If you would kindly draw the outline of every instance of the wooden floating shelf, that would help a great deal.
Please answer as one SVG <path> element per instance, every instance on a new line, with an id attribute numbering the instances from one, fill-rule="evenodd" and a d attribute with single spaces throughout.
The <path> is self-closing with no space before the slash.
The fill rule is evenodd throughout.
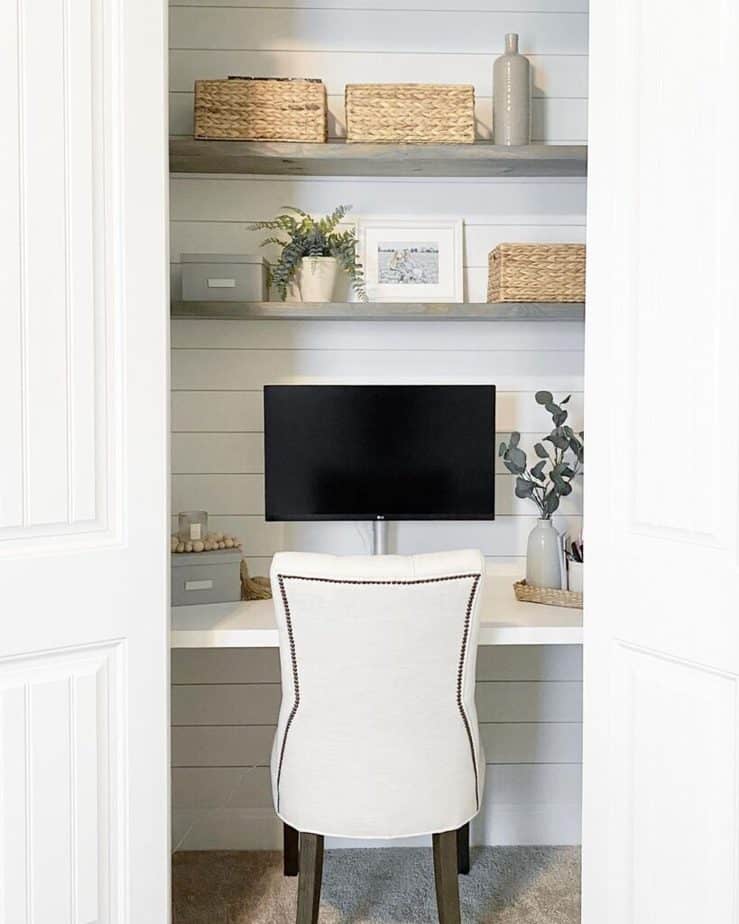
<path id="1" fill-rule="evenodd" d="M 504 322 L 509 321 L 584 321 L 586 307 L 581 303 L 384 303 L 294 303 L 272 302 L 190 302 L 174 302 L 171 307 L 172 318 L 244 320 L 307 320 L 438 321 L 442 320 L 463 321 L 475 320 Z"/>
<path id="2" fill-rule="evenodd" d="M 178 137 L 170 139 L 170 170 L 174 173 L 288 175 L 317 176 L 460 177 L 585 177 L 587 172 L 587 147 L 583 145 L 557 145 L 535 144 L 517 147 L 497 146 L 486 141 L 469 144 L 360 144 L 332 141 L 324 144 L 221 141 L 205 141 Z"/>

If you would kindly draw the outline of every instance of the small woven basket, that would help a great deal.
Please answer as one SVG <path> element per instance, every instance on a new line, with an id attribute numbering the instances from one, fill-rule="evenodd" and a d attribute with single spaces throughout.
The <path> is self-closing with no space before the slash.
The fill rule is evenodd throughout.
<path id="1" fill-rule="evenodd" d="M 249 601 L 256 600 L 272 599 L 271 586 L 269 577 L 261 576 L 250 577 L 246 560 L 242 559 L 240 566 L 241 586 L 241 599 Z"/>
<path id="2" fill-rule="evenodd" d="M 348 84 L 345 89 L 345 100 L 347 131 L 347 142 L 416 143 L 473 143 L 475 139 L 474 100 L 474 87 L 465 85 L 393 84 Z"/>
<path id="3" fill-rule="evenodd" d="M 541 588 L 528 585 L 525 580 L 513 584 L 516 599 L 521 602 L 529 602 L 563 607 L 583 609 L 583 593 L 553 588 Z"/>
<path id="4" fill-rule="evenodd" d="M 499 245 L 489 254 L 488 302 L 553 302 L 568 303 L 585 301 L 585 280 L 586 250 L 584 244 L 559 244 L 508 243 Z"/>
<path id="5" fill-rule="evenodd" d="M 310 79 L 231 77 L 218 80 L 199 80 L 195 82 L 194 135 L 195 139 L 215 139 L 253 141 L 290 141 L 323 143 L 327 137 L 327 114 L 326 91 L 322 81 Z"/>

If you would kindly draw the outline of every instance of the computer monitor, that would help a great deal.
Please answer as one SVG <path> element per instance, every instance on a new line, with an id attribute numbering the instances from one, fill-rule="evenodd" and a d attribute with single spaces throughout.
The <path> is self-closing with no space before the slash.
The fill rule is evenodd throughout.
<path id="1" fill-rule="evenodd" d="M 266 519 L 270 521 L 362 520 L 494 520 L 495 387 L 491 385 L 341 385 L 279 386 L 264 388 L 265 474 Z"/>

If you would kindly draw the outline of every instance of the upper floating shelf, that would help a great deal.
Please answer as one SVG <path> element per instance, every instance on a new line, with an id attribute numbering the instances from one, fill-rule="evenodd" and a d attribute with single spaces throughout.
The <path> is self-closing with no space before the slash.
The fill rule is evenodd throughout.
<path id="1" fill-rule="evenodd" d="M 174 302 L 171 307 L 172 318 L 260 320 L 373 320 L 377 321 L 406 320 L 433 321 L 437 320 L 534 321 L 583 321 L 586 307 L 581 303 L 477 303 L 473 304 L 451 303 L 328 303 L 222 302 Z"/>
<path id="2" fill-rule="evenodd" d="M 555 145 L 535 144 L 518 147 L 497 146 L 483 141 L 470 144 L 369 144 L 334 141 L 323 144 L 312 143 L 215 141 L 206 141 L 173 137 L 170 141 L 170 170 L 174 173 L 285 175 L 318 176 L 459 177 L 585 177 L 587 170 L 587 147 L 583 145 Z"/>

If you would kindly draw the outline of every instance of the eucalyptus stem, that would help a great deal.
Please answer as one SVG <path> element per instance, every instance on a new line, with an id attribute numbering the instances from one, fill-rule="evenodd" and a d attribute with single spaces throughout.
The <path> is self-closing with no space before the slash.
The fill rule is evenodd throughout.
<path id="1" fill-rule="evenodd" d="M 568 413 L 564 406 L 571 400 L 569 395 L 556 404 L 551 392 L 541 391 L 535 394 L 536 403 L 543 406 L 552 417 L 553 430 L 534 446 L 538 460 L 533 466 L 529 466 L 526 453 L 520 447 L 520 433 L 513 432 L 508 441 L 500 444 L 499 453 L 508 471 L 516 476 L 515 492 L 518 497 L 532 500 L 540 511 L 543 518 L 550 519 L 559 507 L 561 498 L 573 493 L 572 482 L 579 473 L 584 457 L 583 433 L 577 434 L 566 424 Z M 544 446 L 545 441 L 551 443 L 551 452 Z"/>

